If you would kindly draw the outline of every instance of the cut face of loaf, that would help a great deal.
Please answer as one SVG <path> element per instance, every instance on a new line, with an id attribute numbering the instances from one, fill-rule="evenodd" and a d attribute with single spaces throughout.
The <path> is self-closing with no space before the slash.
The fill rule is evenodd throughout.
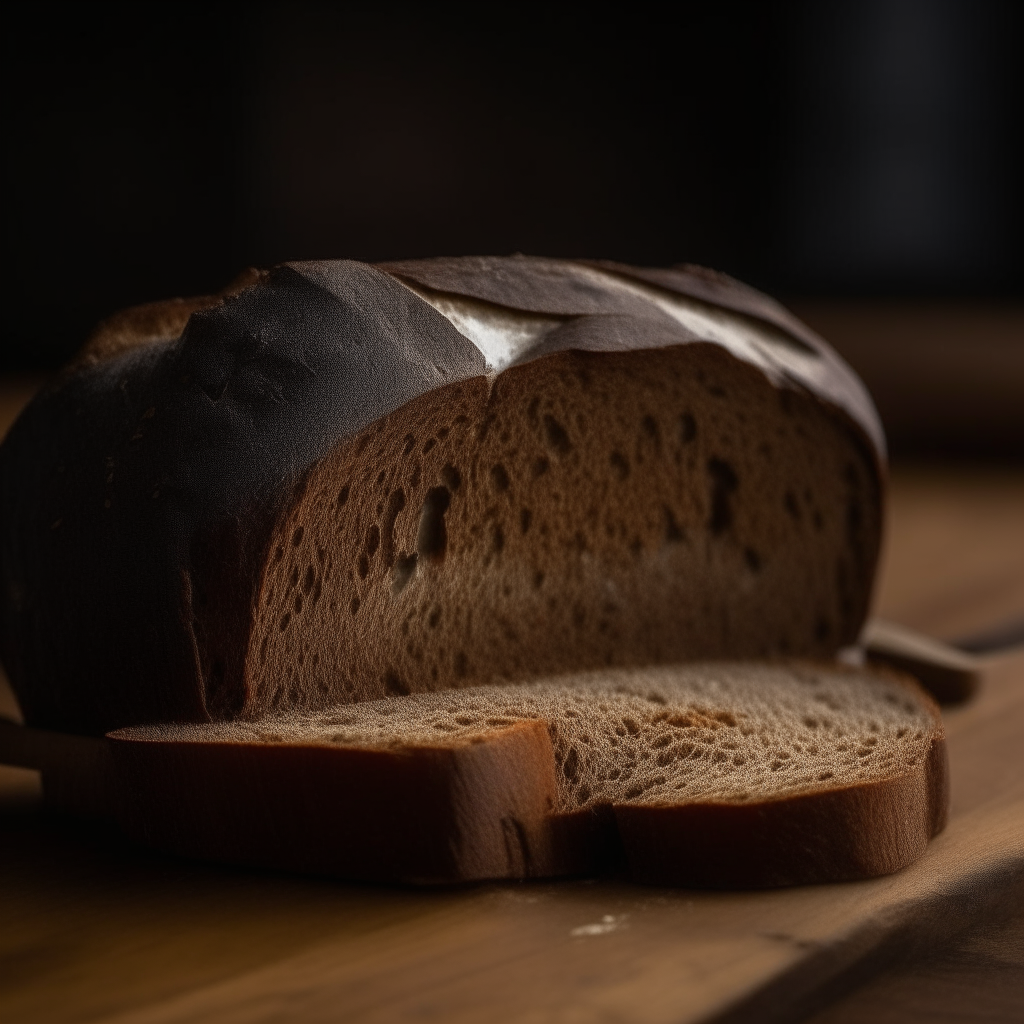
<path id="1" fill-rule="evenodd" d="M 321 872 L 352 878 L 435 882 L 584 873 L 624 861 L 638 880 L 684 885 L 765 886 L 866 877 L 894 871 L 914 860 L 944 823 L 947 798 L 945 746 L 937 708 L 906 678 L 811 664 L 721 664 L 577 674 L 528 684 L 405 696 L 252 723 L 134 728 L 112 734 L 138 836 L 150 843 L 196 856 Z"/>
<path id="2" fill-rule="evenodd" d="M 273 532 L 261 571 L 251 629 L 243 642 L 229 631 L 213 658 L 238 669 L 229 692 L 246 696 L 237 711 L 250 718 L 280 709 L 506 680 L 592 667 L 799 653 L 825 656 L 855 639 L 863 620 L 880 533 L 880 497 L 868 454 L 852 444 L 849 431 L 810 396 L 776 390 L 761 375 L 717 346 L 697 344 L 630 354 L 562 353 L 425 395 L 329 453 L 314 469 Z"/>

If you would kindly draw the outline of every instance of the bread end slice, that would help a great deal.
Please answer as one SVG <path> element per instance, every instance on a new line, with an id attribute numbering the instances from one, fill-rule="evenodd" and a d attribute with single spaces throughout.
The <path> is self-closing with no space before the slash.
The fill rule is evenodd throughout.
<path id="1" fill-rule="evenodd" d="M 204 859 L 361 880 L 426 884 L 498 878 L 559 875 L 548 822 L 556 800 L 555 767 L 545 725 L 528 720 L 448 742 L 379 749 L 267 739 L 257 745 L 230 739 L 204 740 L 202 727 L 150 727 L 117 731 L 111 737 L 117 775 L 121 779 L 120 818 L 130 836 L 150 847 Z"/>

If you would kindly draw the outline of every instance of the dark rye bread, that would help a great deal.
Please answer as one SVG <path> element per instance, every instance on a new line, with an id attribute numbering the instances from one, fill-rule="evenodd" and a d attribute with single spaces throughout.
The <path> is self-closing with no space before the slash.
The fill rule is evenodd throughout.
<path id="1" fill-rule="evenodd" d="M 446 691 L 391 698 L 254 722 L 136 727 L 112 733 L 113 757 L 127 788 L 125 814 L 136 837 L 159 848 L 196 857 L 384 881 L 443 882 L 578 874 L 625 867 L 636 880 L 666 884 L 739 887 L 783 885 L 869 877 L 897 870 L 917 858 L 945 822 L 947 791 L 945 740 L 936 705 L 908 677 L 813 664 L 713 663 L 578 674 L 527 684 Z"/>
<path id="2" fill-rule="evenodd" d="M 425 261 L 373 267 L 347 261 L 292 264 L 253 276 L 220 299 L 192 300 L 122 316 L 97 335 L 73 365 L 32 402 L 0 447 L 0 537 L 3 577 L 0 652 L 29 724 L 89 734 L 138 722 L 215 720 L 592 666 L 763 654 L 829 655 L 858 635 L 869 597 L 880 536 L 884 458 L 880 427 L 861 384 L 830 348 L 769 299 L 727 278 L 691 268 L 663 271 L 515 257 Z"/>

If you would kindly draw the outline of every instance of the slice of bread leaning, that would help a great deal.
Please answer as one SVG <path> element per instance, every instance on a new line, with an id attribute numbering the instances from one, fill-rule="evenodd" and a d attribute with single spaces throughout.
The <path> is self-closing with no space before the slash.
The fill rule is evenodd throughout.
<path id="1" fill-rule="evenodd" d="M 943 728 L 934 702 L 908 677 L 809 663 L 717 663 L 584 673 L 524 684 L 408 695 L 253 722 L 135 727 L 111 733 L 117 774 L 130 783 L 123 795 L 125 819 L 137 837 L 159 848 L 201 858 L 327 874 L 347 879 L 435 883 L 580 874 L 624 866 L 636 881 L 705 887 L 759 887 L 862 878 L 893 872 L 916 859 L 945 822 L 947 771 Z"/>
<path id="2" fill-rule="evenodd" d="M 31 403 L 0 446 L 0 654 L 29 725 L 94 735 L 139 722 L 226 720 L 600 667 L 761 656 L 828 657 L 857 638 L 867 608 L 881 533 L 885 451 L 877 416 L 858 378 L 824 342 L 767 296 L 699 267 L 658 270 L 574 261 L 512 257 L 426 260 L 374 266 L 348 261 L 295 263 L 250 276 L 219 297 L 149 306 L 123 315 L 103 326 L 76 361 Z"/>

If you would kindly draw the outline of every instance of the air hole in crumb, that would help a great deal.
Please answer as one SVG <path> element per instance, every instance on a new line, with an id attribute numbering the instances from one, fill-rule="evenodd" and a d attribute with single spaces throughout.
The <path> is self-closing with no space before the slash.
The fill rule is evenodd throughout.
<path id="1" fill-rule="evenodd" d="M 354 596 L 350 603 L 350 612 L 352 616 L 355 616 L 359 609 L 361 604 L 359 596 Z"/>
<path id="2" fill-rule="evenodd" d="M 441 478 L 445 485 L 453 492 L 457 491 L 461 485 L 462 479 L 459 470 L 451 464 L 446 464 L 441 471 Z"/>
<path id="3" fill-rule="evenodd" d="M 509 489 L 510 483 L 508 474 L 504 466 L 499 463 L 491 467 L 490 474 L 492 483 L 496 490 L 503 493 Z"/>
<path id="4" fill-rule="evenodd" d="M 396 560 L 392 572 L 392 591 L 394 595 L 401 593 L 415 574 L 419 556 L 415 553 L 399 556 Z"/>
<path id="5" fill-rule="evenodd" d="M 787 490 L 784 497 L 784 505 L 787 511 L 794 520 L 799 521 L 801 517 L 800 511 L 796 497 L 793 492 Z"/>
<path id="6" fill-rule="evenodd" d="M 753 572 L 759 572 L 761 567 L 761 559 L 757 551 L 747 546 L 744 550 L 744 558 L 748 567 Z"/>
<path id="7" fill-rule="evenodd" d="M 678 524 L 671 508 L 664 506 L 665 526 L 665 538 L 668 543 L 677 543 L 682 542 L 685 538 L 685 534 L 682 528 Z"/>
<path id="8" fill-rule="evenodd" d="M 383 546 L 382 557 L 385 567 L 389 567 L 393 564 L 395 557 L 395 526 L 398 516 L 405 507 L 406 501 L 404 490 L 398 487 L 389 496 L 383 522 Z"/>
<path id="9" fill-rule="evenodd" d="M 424 444 L 422 450 L 424 454 L 429 453 L 436 444 L 436 438 L 429 438 Z"/>
<path id="10" fill-rule="evenodd" d="M 642 428 L 647 436 L 653 441 L 656 447 L 660 442 L 660 432 L 657 421 L 653 416 L 648 414 L 644 416 L 641 422 Z"/>
<path id="11" fill-rule="evenodd" d="M 612 467 L 616 475 L 619 480 L 625 480 L 628 476 L 630 472 L 630 466 L 626 457 L 619 452 L 616 451 L 611 453 L 609 460 Z"/>
<path id="12" fill-rule="evenodd" d="M 405 445 L 403 451 L 403 456 L 407 455 L 411 452 L 415 445 L 415 437 L 411 434 L 407 434 L 405 437 Z"/>
<path id="13" fill-rule="evenodd" d="M 561 457 L 567 455 L 572 449 L 572 445 L 564 426 L 549 414 L 545 414 L 543 418 L 544 431 L 546 440 L 550 448 Z"/>
<path id="14" fill-rule="evenodd" d="M 392 670 L 388 670 L 384 676 L 384 684 L 387 691 L 396 695 L 408 695 L 411 691 L 410 687 L 397 673 Z"/>
<path id="15" fill-rule="evenodd" d="M 357 563 L 357 571 L 359 576 L 364 579 L 367 577 L 369 569 L 369 562 L 365 553 L 361 553 L 358 558 Z"/>
<path id="16" fill-rule="evenodd" d="M 680 436 L 683 443 L 686 444 L 693 441 L 696 436 L 697 430 L 697 426 L 694 416 L 690 413 L 684 413 L 680 418 Z"/>
<path id="17" fill-rule="evenodd" d="M 279 624 L 279 628 L 282 632 L 286 630 L 290 622 L 291 616 L 291 612 L 286 612 L 281 618 Z"/>
<path id="18" fill-rule="evenodd" d="M 422 509 L 417 538 L 417 550 L 420 556 L 436 559 L 444 558 L 447 542 L 447 533 L 445 523 L 445 514 L 450 504 L 451 493 L 446 486 L 432 488 L 427 494 Z"/>
<path id="19" fill-rule="evenodd" d="M 304 534 L 304 527 L 300 525 L 294 531 L 292 537 L 292 544 L 297 547 L 301 544 Z"/>
<path id="20" fill-rule="evenodd" d="M 532 520 L 532 513 L 530 509 L 525 508 L 521 510 L 520 519 L 521 532 L 525 534 L 529 530 Z"/>
<path id="21" fill-rule="evenodd" d="M 308 566 L 303 581 L 303 592 L 308 595 L 312 589 L 315 582 L 316 576 L 315 572 L 312 566 Z"/>
<path id="22" fill-rule="evenodd" d="M 491 544 L 493 552 L 497 554 L 502 552 L 505 543 L 503 530 L 500 525 L 494 525 L 492 528 Z"/>
<path id="23" fill-rule="evenodd" d="M 579 769 L 579 758 L 575 747 L 570 747 L 569 751 L 562 766 L 562 771 L 564 775 L 571 783 L 575 783 L 578 779 Z"/>
<path id="24" fill-rule="evenodd" d="M 732 465 L 721 459 L 713 458 L 708 461 L 708 471 L 711 478 L 711 513 L 708 525 L 712 534 L 720 534 L 732 525 L 733 518 L 731 499 L 738 486 L 738 480 Z"/>
<path id="25" fill-rule="evenodd" d="M 548 471 L 550 464 L 548 459 L 544 457 L 540 457 L 532 464 L 532 474 L 534 478 L 540 477 Z"/>

